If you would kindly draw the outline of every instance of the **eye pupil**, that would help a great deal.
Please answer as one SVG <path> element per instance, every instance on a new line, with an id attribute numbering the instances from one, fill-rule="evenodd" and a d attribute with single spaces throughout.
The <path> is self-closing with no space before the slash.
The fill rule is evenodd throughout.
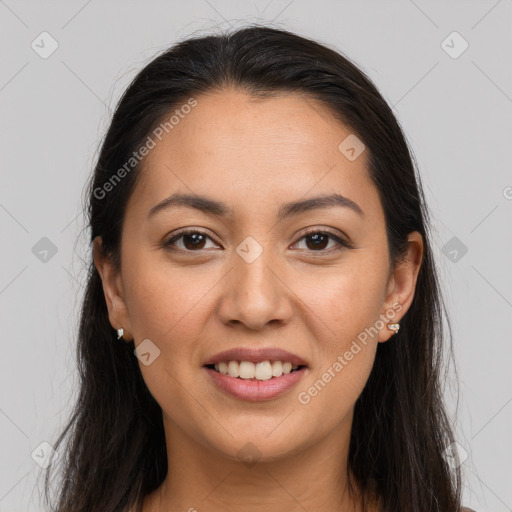
<path id="1" fill-rule="evenodd" d="M 313 246 L 311 246 L 315 249 L 322 249 L 326 247 L 326 244 L 321 242 L 323 241 L 319 240 L 322 238 L 324 243 L 326 240 L 328 241 L 329 236 L 325 234 L 321 233 L 314 233 L 316 234 L 308 235 L 308 236 L 306 240 L 313 240 L 314 242 Z M 312 248 L 309 245 L 308 243 L 308 248 Z"/>
<path id="2" fill-rule="evenodd" d="M 183 235 L 183 237 L 184 245 L 188 248 L 201 248 L 203 247 L 199 245 L 204 244 L 204 235 L 200 233 L 193 233 L 191 234 L 187 234 Z M 189 240 L 192 239 L 192 243 L 189 247 L 188 245 L 187 240 Z"/>

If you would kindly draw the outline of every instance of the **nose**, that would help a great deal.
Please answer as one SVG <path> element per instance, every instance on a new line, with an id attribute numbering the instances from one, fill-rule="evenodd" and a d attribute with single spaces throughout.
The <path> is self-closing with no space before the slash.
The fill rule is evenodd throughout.
<path id="1" fill-rule="evenodd" d="M 231 326 L 241 324 L 252 330 L 259 330 L 264 328 L 267 324 L 276 326 L 285 325 L 290 321 L 293 313 L 292 299 L 293 295 L 289 285 L 281 274 L 274 258 L 269 258 L 265 250 L 254 261 L 248 262 L 235 253 L 233 257 L 233 267 L 226 277 L 218 313 L 221 320 L 224 324 Z"/>

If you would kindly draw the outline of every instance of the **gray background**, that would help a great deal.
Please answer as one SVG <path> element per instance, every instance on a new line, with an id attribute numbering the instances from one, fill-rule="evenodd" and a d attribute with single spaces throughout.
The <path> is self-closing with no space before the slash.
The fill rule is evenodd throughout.
<path id="1" fill-rule="evenodd" d="M 3 341 L 0 363 L 0 512 L 43 511 L 38 501 L 44 471 L 36 461 L 44 460 L 51 444 L 70 413 L 78 383 L 74 357 L 75 330 L 84 277 L 84 261 L 89 258 L 81 201 L 82 191 L 116 100 L 134 75 L 156 52 L 187 36 L 254 21 L 269 22 L 332 45 L 347 54 L 367 72 L 393 107 L 417 158 L 434 221 L 434 246 L 453 327 L 460 392 L 458 410 L 453 386 L 445 393 L 457 428 L 457 441 L 468 456 L 462 464 L 465 477 L 465 503 L 478 511 L 512 511 L 512 392 L 510 320 L 512 316 L 512 190 L 511 153 L 512 71 L 510 65 L 512 0 L 430 2 L 423 0 L 372 2 L 281 0 L 243 2 L 203 0 L 185 2 L 99 1 L 38 2 L 0 0 L 0 139 L 2 146 L 0 217 L 2 240 L 2 263 L 0 273 L 0 306 Z M 41 32 L 47 31 L 59 46 L 46 60 L 40 54 L 51 49 L 51 40 Z M 460 56 L 465 41 L 470 45 Z M 456 30 L 464 40 L 450 34 Z"/>

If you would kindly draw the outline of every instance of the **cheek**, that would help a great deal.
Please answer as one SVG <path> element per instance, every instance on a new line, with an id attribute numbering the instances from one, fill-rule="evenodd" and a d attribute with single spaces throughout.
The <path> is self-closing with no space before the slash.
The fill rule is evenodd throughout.
<path id="1" fill-rule="evenodd" d="M 307 421 L 307 417 L 315 417 L 322 429 L 329 430 L 335 427 L 348 418 L 364 388 L 371 372 L 375 356 L 376 346 L 359 344 L 359 346 L 353 345 L 333 358 L 323 367 L 321 371 L 312 375 L 310 382 L 300 389 L 297 397 L 304 410 L 304 421 Z"/>
<path id="2" fill-rule="evenodd" d="M 139 363 L 145 381 L 152 394 L 165 410 L 174 407 L 187 408 L 181 401 L 183 392 L 182 384 L 186 383 L 188 392 L 193 393 L 200 360 L 201 339 L 209 336 L 206 327 L 212 311 L 211 297 L 215 286 L 219 281 L 219 272 L 189 267 L 178 268 L 156 258 L 152 260 L 148 254 L 126 261 L 126 274 L 132 276 L 127 283 L 126 292 L 129 297 L 129 314 L 136 346 L 148 338 L 159 350 L 158 356 L 149 366 Z"/>
<path id="3" fill-rule="evenodd" d="M 129 297 L 129 312 L 136 346 L 148 338 L 159 350 L 158 356 L 148 365 L 138 362 L 144 380 L 150 392 L 164 412 L 173 411 L 172 419 L 180 423 L 184 429 L 190 432 L 195 431 L 201 422 L 197 404 L 193 398 L 201 395 L 201 390 L 196 388 L 198 358 L 197 353 L 201 336 L 205 336 L 205 323 L 212 305 L 208 303 L 208 293 L 218 280 L 218 276 L 199 275 L 197 271 L 172 268 L 168 265 L 152 263 L 147 256 L 126 265 L 127 274 L 134 277 L 129 281 L 126 292 Z"/>
<path id="4" fill-rule="evenodd" d="M 385 285 L 383 276 L 377 273 L 375 269 L 368 271 L 346 267 L 341 271 L 319 280 L 317 275 L 314 283 L 303 291 L 304 300 L 315 314 L 319 324 L 323 326 L 321 332 L 325 332 L 324 340 L 319 348 L 332 354 L 344 350 L 355 339 L 365 339 L 365 332 L 370 342 L 374 334 L 376 343 L 377 338 L 372 327 L 376 325 L 382 305 L 383 293 Z"/>
<path id="5" fill-rule="evenodd" d="M 323 279 L 317 280 L 304 290 L 305 296 L 316 323 L 313 347 L 315 354 L 315 364 L 309 379 L 299 391 L 303 393 L 299 398 L 299 403 L 311 405 L 311 409 L 335 422 L 348 413 L 361 393 L 368 379 L 374 362 L 378 341 L 377 333 L 382 324 L 379 318 L 385 284 L 384 267 L 373 264 L 371 269 L 361 258 Z"/>
<path id="6" fill-rule="evenodd" d="M 378 343 L 377 333 L 382 324 L 379 320 L 383 300 L 385 296 L 387 260 L 384 253 L 368 249 L 355 252 L 334 272 L 317 282 L 316 293 L 312 295 L 313 283 L 309 288 L 311 308 L 319 319 L 317 332 L 326 333 L 316 338 L 316 365 L 308 381 L 300 390 L 299 402 L 310 412 L 315 411 L 313 416 L 324 418 L 326 428 L 333 426 L 348 414 L 362 392 L 372 370 Z"/>
<path id="7" fill-rule="evenodd" d="M 299 391 L 298 400 L 310 412 L 315 411 L 314 416 L 325 420 L 325 428 L 335 425 L 350 412 L 363 389 L 372 370 L 378 342 L 377 331 L 374 327 L 379 317 L 380 296 L 376 289 L 369 285 L 368 281 L 362 282 L 352 275 L 339 278 L 336 286 L 330 286 L 329 291 L 313 302 L 311 309 L 317 318 L 313 346 L 315 356 L 311 374 Z"/>
<path id="8" fill-rule="evenodd" d="M 184 340 L 189 339 L 194 340 L 200 330 L 207 300 L 208 293 L 219 279 L 218 274 L 204 272 L 202 276 L 200 271 L 192 268 L 178 269 L 162 263 L 153 261 L 147 257 L 133 260 L 133 265 L 127 265 L 127 274 L 132 277 L 127 287 L 127 294 L 129 298 L 129 311 L 135 340 L 141 340 L 147 338 L 154 339 L 156 344 L 169 345 L 169 340 L 176 339 Z"/>

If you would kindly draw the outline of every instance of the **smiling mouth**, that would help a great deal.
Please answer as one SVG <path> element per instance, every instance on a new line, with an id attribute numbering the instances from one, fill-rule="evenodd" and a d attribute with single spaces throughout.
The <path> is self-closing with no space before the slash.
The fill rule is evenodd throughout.
<path id="1" fill-rule="evenodd" d="M 304 365 L 292 365 L 292 363 L 287 361 L 273 361 L 267 360 L 255 363 L 248 361 L 241 361 L 231 360 L 205 366 L 223 375 L 243 380 L 265 381 L 281 377 L 284 375 L 298 371 L 307 367 Z"/>

